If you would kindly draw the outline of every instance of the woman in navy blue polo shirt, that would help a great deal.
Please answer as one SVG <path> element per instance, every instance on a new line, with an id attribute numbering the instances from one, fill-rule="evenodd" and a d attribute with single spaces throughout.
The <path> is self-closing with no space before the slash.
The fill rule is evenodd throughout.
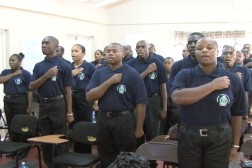
<path id="1" fill-rule="evenodd" d="M 75 121 L 71 124 L 71 127 L 76 123 L 80 121 L 84 121 L 91 122 L 92 120 L 92 103 L 86 99 L 86 94 L 85 90 L 90 81 L 93 74 L 96 69 L 94 65 L 84 60 L 85 52 L 86 50 L 84 46 L 80 44 L 76 44 L 72 46 L 71 53 L 73 61 L 71 65 L 72 73 L 74 81 L 74 85 L 72 88 L 72 108 Z M 91 145 L 87 145 L 79 143 L 75 143 L 74 146 L 74 150 L 75 152 L 86 153 L 91 153 Z"/>
<path id="2" fill-rule="evenodd" d="M 197 67 L 190 69 L 183 69 L 176 76 L 171 89 L 171 97 L 173 102 L 181 106 L 180 111 L 180 122 L 178 132 L 178 156 L 180 168 L 221 168 L 228 167 L 229 161 L 235 159 L 239 145 L 242 123 L 242 117 L 247 110 L 245 99 L 245 91 L 239 78 L 234 74 L 224 69 L 217 65 L 218 46 L 216 41 L 210 38 L 203 37 L 196 44 L 195 54 L 199 64 Z"/>
<path id="3" fill-rule="evenodd" d="M 4 85 L 4 109 L 8 126 L 8 129 L 11 123 L 12 118 L 17 114 L 23 114 L 30 113 L 31 111 L 32 96 L 32 92 L 28 91 L 31 77 L 31 74 L 21 66 L 21 63 L 24 56 L 23 53 L 19 53 L 21 54 L 14 54 L 10 56 L 9 60 L 9 64 L 11 69 L 7 69 L 3 70 L 0 76 L 0 83 Z M 14 141 L 20 141 L 19 137 L 15 136 L 13 133 L 9 132 L 10 134 L 10 139 Z"/>

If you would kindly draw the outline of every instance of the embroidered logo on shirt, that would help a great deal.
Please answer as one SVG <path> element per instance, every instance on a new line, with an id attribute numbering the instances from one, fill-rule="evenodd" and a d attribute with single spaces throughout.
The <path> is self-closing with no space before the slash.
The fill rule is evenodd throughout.
<path id="1" fill-rule="evenodd" d="M 153 72 L 149 74 L 149 78 L 153 80 L 156 79 L 157 75 L 156 72 Z"/>
<path id="2" fill-rule="evenodd" d="M 19 85 L 23 82 L 22 81 L 20 78 L 16 78 L 18 79 L 15 79 L 15 83 L 18 85 Z"/>
<path id="3" fill-rule="evenodd" d="M 78 76 L 79 79 L 81 80 L 85 79 L 85 74 L 84 73 L 80 73 Z"/>
<path id="4" fill-rule="evenodd" d="M 217 101 L 219 104 L 219 106 L 227 106 L 228 103 L 229 105 L 230 99 L 226 94 L 221 94 L 217 97 Z"/>
<path id="5" fill-rule="evenodd" d="M 126 91 L 126 87 L 123 85 L 119 85 L 118 87 L 117 85 L 117 90 L 120 94 L 124 94 Z"/>
<path id="6" fill-rule="evenodd" d="M 52 76 L 51 80 L 54 81 L 56 81 L 57 77 L 58 76 Z"/>

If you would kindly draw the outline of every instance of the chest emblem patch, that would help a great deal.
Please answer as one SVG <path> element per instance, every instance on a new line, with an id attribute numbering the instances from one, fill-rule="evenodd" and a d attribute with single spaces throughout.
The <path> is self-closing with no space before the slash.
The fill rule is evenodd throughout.
<path id="1" fill-rule="evenodd" d="M 217 101 L 219 104 L 219 106 L 227 106 L 228 103 L 229 105 L 230 99 L 226 94 L 220 94 L 219 96 L 218 94 Z"/>
<path id="2" fill-rule="evenodd" d="M 157 76 L 156 72 L 153 72 L 149 74 L 149 78 L 152 80 L 156 79 L 157 77 Z"/>
<path id="3" fill-rule="evenodd" d="M 126 87 L 123 85 L 119 85 L 118 87 L 117 85 L 117 90 L 120 94 L 124 94 L 126 91 Z"/>
<path id="4" fill-rule="evenodd" d="M 85 74 L 84 73 L 80 73 L 78 76 L 79 79 L 82 80 L 85 78 Z"/>
<path id="5" fill-rule="evenodd" d="M 19 85 L 23 82 L 22 81 L 20 78 L 16 78 L 18 79 L 15 79 L 15 83 L 18 85 Z"/>

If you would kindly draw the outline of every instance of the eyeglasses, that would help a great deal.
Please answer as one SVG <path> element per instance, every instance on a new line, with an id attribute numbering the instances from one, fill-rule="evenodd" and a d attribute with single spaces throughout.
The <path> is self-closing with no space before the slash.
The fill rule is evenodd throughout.
<path id="1" fill-rule="evenodd" d="M 247 51 L 241 51 L 244 53 L 250 53 Z"/>

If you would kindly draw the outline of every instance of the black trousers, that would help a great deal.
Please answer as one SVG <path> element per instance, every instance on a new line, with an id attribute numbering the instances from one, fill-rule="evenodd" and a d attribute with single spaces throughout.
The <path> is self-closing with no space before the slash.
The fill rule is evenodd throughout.
<path id="1" fill-rule="evenodd" d="M 135 127 L 135 116 L 133 112 L 125 115 L 120 115 L 112 117 L 108 117 L 104 112 L 100 112 L 99 111 L 97 120 L 98 132 L 97 140 L 98 150 L 101 162 L 101 167 L 103 168 L 107 168 L 116 158 L 119 153 L 123 151 L 126 152 L 133 152 L 137 149 L 136 148 Z"/>
<path id="2" fill-rule="evenodd" d="M 39 128 L 41 132 L 42 135 L 57 134 L 64 134 L 65 132 L 66 118 L 66 107 L 64 99 L 62 98 L 63 99 L 47 100 L 42 100 L 40 101 L 39 110 L 40 110 L 39 117 Z M 66 150 L 66 149 L 65 145 L 57 145 L 55 149 L 55 154 L 52 153 L 52 145 L 46 144 L 42 144 L 43 155 L 44 161 L 48 168 L 53 168 L 52 165 L 52 156 L 62 152 L 62 151 Z"/>
<path id="3" fill-rule="evenodd" d="M 28 95 L 25 94 L 15 97 L 12 98 L 7 96 L 4 96 L 4 109 L 6 117 L 8 128 L 9 129 L 10 127 L 11 121 L 13 117 L 17 114 L 27 114 L 27 110 L 28 104 L 27 96 Z M 9 131 L 10 140 L 13 141 L 22 142 L 26 140 L 23 137 L 16 135 L 9 130 Z"/>
<path id="4" fill-rule="evenodd" d="M 92 108 L 92 104 L 88 101 L 87 101 L 85 97 L 85 93 L 83 92 L 84 93 L 80 93 L 74 94 L 73 92 L 72 99 L 72 106 L 74 117 L 74 122 L 70 125 L 70 129 L 72 129 L 73 125 L 78 122 L 81 121 L 92 122 L 92 113 L 93 109 Z M 91 153 L 91 145 L 81 144 L 83 143 L 76 143 L 78 142 L 74 143 L 74 150 L 75 152 L 84 153 Z"/>
<path id="5" fill-rule="evenodd" d="M 231 148 L 232 138 L 232 131 L 230 125 L 227 123 L 217 126 L 208 126 L 204 127 L 198 126 L 193 126 L 181 123 L 178 130 L 178 151 L 179 167 L 182 168 L 227 168 L 229 163 L 229 156 Z"/>

